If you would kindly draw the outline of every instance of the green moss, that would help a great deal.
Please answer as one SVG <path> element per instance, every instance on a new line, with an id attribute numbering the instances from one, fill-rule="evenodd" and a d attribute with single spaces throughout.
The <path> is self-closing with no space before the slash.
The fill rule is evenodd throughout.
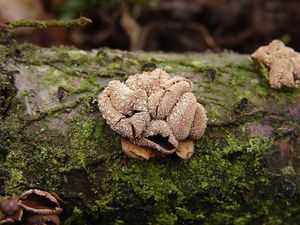
<path id="1" fill-rule="evenodd" d="M 292 165 L 291 166 L 291 162 L 290 165 L 287 166 L 281 169 L 282 173 L 285 175 L 289 176 L 296 175 L 296 173 Z"/>
<path id="2" fill-rule="evenodd" d="M 161 213 L 163 214 L 159 214 L 156 218 L 156 224 L 165 225 L 175 225 L 178 219 L 176 215 L 172 213 L 168 214 L 164 213 L 166 214 Z"/>
<path id="3" fill-rule="evenodd" d="M 197 69 L 201 69 L 204 65 L 204 63 L 202 61 L 198 60 L 193 60 L 195 61 L 191 61 L 189 65 Z"/>
<path id="4" fill-rule="evenodd" d="M 85 55 L 87 54 L 84 54 L 84 52 L 80 50 L 76 50 L 78 49 L 74 50 L 71 50 L 66 53 L 68 54 L 70 58 L 75 59 L 81 59 L 82 55 L 86 56 Z"/>
<path id="5" fill-rule="evenodd" d="M 16 188 L 21 185 L 24 185 L 24 180 L 23 171 L 19 169 L 13 168 L 12 168 L 8 171 L 9 175 L 8 173 L 10 179 L 6 181 L 4 185 L 5 185 L 7 191 L 8 189 L 9 191 L 9 193 L 20 193 Z"/>
<path id="6" fill-rule="evenodd" d="M 185 65 L 187 63 L 183 60 L 179 60 L 165 59 L 159 59 L 155 58 L 157 59 L 152 59 L 151 62 L 156 64 L 159 67 L 165 70 L 169 73 L 179 73 L 184 71 L 188 72 L 193 70 L 193 68 L 191 66 L 190 68 Z"/>
<path id="7" fill-rule="evenodd" d="M 263 172 L 260 160 L 272 144 L 272 139 L 263 139 L 256 137 L 251 138 L 247 141 L 245 136 L 241 137 L 231 134 L 224 139 L 228 141 L 224 150 L 216 148 L 219 144 L 218 141 L 212 141 L 209 136 L 201 140 L 197 144 L 197 153 L 187 165 L 176 158 L 169 157 L 165 159 L 157 159 L 144 162 L 127 161 L 125 166 L 121 158 L 108 159 L 105 164 L 108 168 L 108 172 L 101 184 L 101 199 L 99 199 L 91 206 L 94 213 L 101 212 L 103 215 L 113 213 L 122 217 L 129 210 L 139 210 L 137 209 L 130 209 L 130 196 L 137 196 L 134 198 L 140 200 L 133 205 L 144 205 L 142 209 L 151 214 L 144 218 L 140 218 L 141 221 L 147 219 L 148 223 L 153 224 L 173 224 L 180 221 L 205 221 L 212 220 L 216 224 L 220 224 L 216 221 L 232 221 L 234 212 L 239 212 L 242 203 L 236 200 L 236 195 L 242 194 L 245 190 L 255 190 L 268 180 L 268 175 Z M 234 161 L 231 161 L 231 155 L 239 151 L 242 155 Z M 115 205 L 123 202 L 128 202 L 128 206 L 124 205 L 121 209 Z M 258 173 L 249 175 L 246 171 L 250 169 Z M 218 191 L 213 195 L 210 194 L 212 190 Z M 241 217 L 240 221 L 245 220 L 249 219 Z M 217 210 L 213 215 L 213 220 L 210 214 Z M 211 206 L 207 208 L 203 206 Z"/>
<path id="8" fill-rule="evenodd" d="M 236 218 L 234 218 L 233 223 L 235 225 L 246 225 L 250 223 L 251 221 L 251 215 L 250 213 L 246 213 L 241 216 Z"/>
<path id="9" fill-rule="evenodd" d="M 138 60 L 134 59 L 129 59 L 129 63 L 130 61 L 131 65 L 138 66 L 140 65 Z"/>
<path id="10" fill-rule="evenodd" d="M 212 121 L 214 121 L 218 119 L 221 115 L 220 116 L 220 111 L 216 108 L 218 107 L 213 106 L 210 108 L 210 112 L 209 116 Z"/>
<path id="11" fill-rule="evenodd" d="M 116 219 L 113 224 L 116 225 L 123 225 L 124 223 L 124 221 L 119 219 Z"/>
<path id="12" fill-rule="evenodd" d="M 200 213 L 197 214 L 193 213 L 189 210 L 183 207 L 176 207 L 175 210 L 175 212 L 179 219 L 182 220 L 186 221 L 191 220 L 201 220 L 205 218 L 204 214 Z"/>
<path id="13" fill-rule="evenodd" d="M 63 73 L 60 71 L 56 69 L 50 69 L 45 77 L 44 75 L 42 81 L 48 86 L 56 86 L 54 87 L 66 85 L 68 81 L 68 76 L 67 76 Z"/>
<path id="14" fill-rule="evenodd" d="M 114 70 L 122 68 L 120 67 L 122 66 L 118 63 L 111 63 L 107 65 L 107 68 L 110 70 Z"/>
<path id="15" fill-rule="evenodd" d="M 76 207 L 73 210 L 72 215 L 68 217 L 66 221 L 64 221 L 63 225 L 71 225 L 75 223 L 78 225 L 86 225 L 86 223 L 83 219 L 84 212 L 83 214 L 83 212 L 80 208 Z"/>
<path id="16" fill-rule="evenodd" d="M 227 146 L 223 148 L 223 153 L 227 155 L 229 154 L 246 151 L 247 153 L 255 155 L 260 154 L 264 154 L 270 148 L 273 143 L 273 140 L 269 138 L 254 137 L 249 139 L 249 141 L 245 143 L 241 140 L 237 139 L 236 137 L 229 134 L 226 138 L 227 144 Z"/>
<path id="17" fill-rule="evenodd" d="M 269 74 L 268 76 L 269 71 L 268 68 L 267 68 L 259 63 L 255 63 L 255 66 L 256 68 L 263 78 L 265 78 L 265 80 L 269 81 Z"/>
<path id="18" fill-rule="evenodd" d="M 3 77 L 1 75 L 0 78 L 0 120 L 6 113 L 13 103 L 17 90 L 9 79 L 10 75 L 12 77 L 13 75 L 11 74 L 9 75 L 5 73 L 8 71 L 2 71 L 0 67 L 0 75 L 3 74 Z M 7 76 L 5 77 L 4 77 L 5 75 Z"/>

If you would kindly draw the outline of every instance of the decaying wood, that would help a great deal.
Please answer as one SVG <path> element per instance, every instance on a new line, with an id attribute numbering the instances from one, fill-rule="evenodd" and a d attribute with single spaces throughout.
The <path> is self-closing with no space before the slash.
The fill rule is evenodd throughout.
<path id="1" fill-rule="evenodd" d="M 28 45 L 19 45 L 12 43 L 5 43 L 0 48 L 0 189 L 2 195 L 19 194 L 26 189 L 35 188 L 58 193 L 66 203 L 67 207 L 64 217 L 65 224 L 245 224 L 296 224 L 300 218 L 300 147 L 300 89 L 289 89 L 275 90 L 269 87 L 268 83 L 262 75 L 266 71 L 251 60 L 250 56 L 236 54 L 228 52 L 216 55 L 211 53 L 199 54 L 176 54 L 133 52 L 105 49 L 86 51 L 65 47 L 46 49 Z M 173 156 L 168 156 L 142 161 L 131 160 L 122 153 L 120 139 L 109 127 L 102 118 L 97 106 L 97 95 L 113 79 L 125 80 L 128 76 L 140 71 L 142 66 L 147 63 L 154 63 L 158 67 L 165 69 L 171 76 L 179 75 L 192 80 L 194 84 L 194 94 L 207 111 L 208 127 L 203 137 L 195 143 L 194 155 L 191 160 L 184 162 Z"/>

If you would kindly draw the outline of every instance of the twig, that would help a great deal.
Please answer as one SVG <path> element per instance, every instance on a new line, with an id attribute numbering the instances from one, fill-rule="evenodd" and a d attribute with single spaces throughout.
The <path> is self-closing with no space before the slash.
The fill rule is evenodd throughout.
<path id="1" fill-rule="evenodd" d="M 16 28 L 31 27 L 42 29 L 50 27 L 63 27 L 67 28 L 72 27 L 79 26 L 81 27 L 86 25 L 92 23 L 92 20 L 88 18 L 84 17 L 79 17 L 81 18 L 70 20 L 65 21 L 61 20 L 25 20 L 15 21 L 8 24 L 5 27 L 6 30 L 11 30 Z"/>
<path id="2" fill-rule="evenodd" d="M 221 50 L 217 43 L 212 36 L 206 26 L 202 24 L 192 23 L 191 26 L 191 28 L 197 31 L 199 31 L 202 35 L 205 42 L 207 46 L 211 48 L 216 52 L 220 52 Z"/>

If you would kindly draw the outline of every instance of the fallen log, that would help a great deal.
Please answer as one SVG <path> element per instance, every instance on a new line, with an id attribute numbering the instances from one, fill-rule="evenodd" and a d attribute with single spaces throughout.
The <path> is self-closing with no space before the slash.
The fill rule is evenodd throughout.
<path id="1" fill-rule="evenodd" d="M 296 224 L 300 219 L 300 88 L 275 90 L 270 87 L 264 76 L 267 71 L 254 63 L 249 56 L 226 52 L 220 54 L 206 53 L 201 54 L 191 53 L 180 54 L 143 52 L 130 52 L 103 48 L 98 50 L 85 51 L 70 47 L 43 48 L 11 42 L 0 45 L 0 186 L 1 195 L 17 195 L 30 188 L 36 188 L 58 193 L 66 203 L 64 224 Z M 108 126 L 101 116 L 97 104 L 97 96 L 110 80 L 117 79 L 125 80 L 128 76 L 153 65 L 165 69 L 169 74 L 187 77 L 194 82 L 194 93 L 199 101 L 206 109 L 209 120 L 207 129 L 203 137 L 195 143 L 195 153 L 191 160 L 185 162 L 174 156 L 167 156 L 146 161 L 137 161 L 125 157 L 121 150 L 120 139 Z"/>

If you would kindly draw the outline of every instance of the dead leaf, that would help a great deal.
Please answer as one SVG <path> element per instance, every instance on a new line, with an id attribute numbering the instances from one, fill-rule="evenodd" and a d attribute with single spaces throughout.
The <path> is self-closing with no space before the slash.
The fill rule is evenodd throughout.
<path id="1" fill-rule="evenodd" d="M 141 160 L 145 159 L 147 160 L 154 157 L 159 154 L 159 153 L 154 150 L 150 149 L 151 148 L 143 147 L 139 146 L 132 143 L 126 138 L 123 138 L 122 136 L 121 141 L 122 149 L 124 152 L 128 157 L 137 159 Z"/>
<path id="2" fill-rule="evenodd" d="M 176 153 L 178 156 L 184 160 L 187 160 L 191 158 L 194 152 L 194 144 L 192 140 L 183 140 L 185 141 L 180 141 L 179 144 L 178 149 L 177 147 Z"/>

